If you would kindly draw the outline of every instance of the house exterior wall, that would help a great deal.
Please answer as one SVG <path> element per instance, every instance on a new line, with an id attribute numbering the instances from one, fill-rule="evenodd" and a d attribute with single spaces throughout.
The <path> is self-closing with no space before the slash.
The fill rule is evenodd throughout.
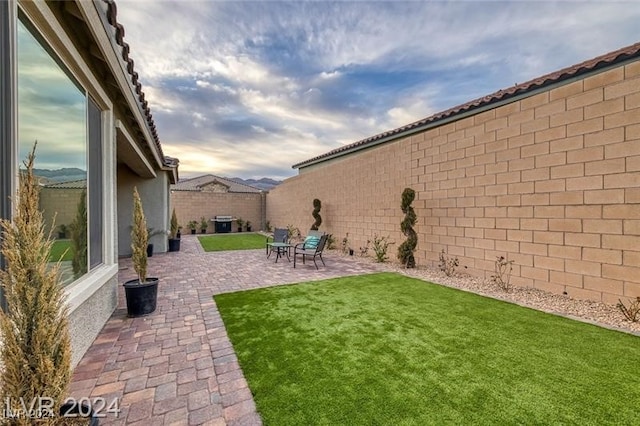
<path id="1" fill-rule="evenodd" d="M 172 190 L 170 196 L 171 208 L 175 208 L 176 213 L 179 223 L 183 228 L 182 233 L 189 233 L 188 223 L 192 220 L 199 222 L 197 232 L 200 233 L 200 220 L 202 216 L 207 220 L 209 225 L 206 233 L 215 233 L 215 227 L 211 219 L 218 215 L 231 215 L 235 218 L 240 218 L 246 223 L 247 219 L 251 222 L 253 231 L 261 229 L 262 207 L 261 199 L 264 196 L 260 193 L 226 193 L 205 191 L 201 192 L 195 191 L 180 191 Z M 232 225 L 232 232 L 237 232 L 237 226 L 235 221 Z M 245 224 L 242 229 L 247 229 Z"/>
<path id="2" fill-rule="evenodd" d="M 118 167 L 118 237 L 118 257 L 131 257 L 131 236 L 133 209 L 133 190 L 135 186 L 138 190 L 147 222 L 147 227 L 150 231 L 149 243 L 154 245 L 154 252 L 166 252 L 168 248 L 168 232 L 170 224 L 168 192 L 169 180 L 164 172 L 153 179 L 143 179 L 131 171 L 128 167 L 122 165 Z"/>
<path id="3" fill-rule="evenodd" d="M 347 231 L 355 249 L 374 233 L 389 234 L 396 243 L 392 248 L 395 254 L 398 243 L 404 240 L 400 233 L 400 194 L 405 184 L 417 191 L 413 205 L 419 220 L 415 227 L 419 238 L 416 258 L 419 265 L 436 265 L 441 250 L 460 260 L 460 268 L 474 275 L 487 278 L 492 275 L 496 256 L 505 256 L 514 262 L 512 282 L 517 285 L 534 287 L 579 298 L 615 303 L 619 298 L 640 296 L 640 108 L 640 61 L 634 61 L 551 88 L 510 103 L 465 117 L 372 149 L 304 168 L 299 175 L 284 182 L 270 193 L 267 202 L 267 218 L 274 224 L 311 225 L 311 199 L 322 199 L 323 229 L 334 234 L 338 243 Z"/>

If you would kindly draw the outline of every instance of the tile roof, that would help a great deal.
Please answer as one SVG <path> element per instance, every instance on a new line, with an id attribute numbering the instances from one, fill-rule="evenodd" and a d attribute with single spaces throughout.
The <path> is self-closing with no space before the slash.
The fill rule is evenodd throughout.
<path id="1" fill-rule="evenodd" d="M 107 6 L 106 14 L 108 23 L 115 29 L 115 42 L 122 48 L 121 59 L 127 63 L 126 70 L 130 76 L 131 82 L 135 89 L 137 96 L 139 105 L 144 115 L 156 146 L 165 166 L 174 167 L 178 167 L 178 160 L 164 155 L 155 124 L 148 103 L 145 99 L 145 94 L 139 81 L 139 75 L 134 69 L 134 60 L 129 56 L 130 50 L 129 44 L 124 41 L 125 31 L 123 25 L 117 21 L 117 8 L 115 0 L 102 0 Z"/>
<path id="2" fill-rule="evenodd" d="M 419 131 L 421 127 L 482 107 L 489 105 L 542 88 L 574 78 L 635 58 L 640 58 L 640 42 L 580 63 L 513 86 L 438 113 L 423 119 L 392 130 L 387 131 L 335 149 L 315 157 L 293 165 L 292 168 L 299 168 L 331 158 L 335 158 L 380 142 L 390 139 L 395 139 L 410 131 Z"/>
<path id="3" fill-rule="evenodd" d="M 205 175 L 189 179 L 183 180 L 171 186 L 171 190 L 180 191 L 202 191 L 204 186 L 214 183 L 218 183 L 228 187 L 228 192 L 233 193 L 258 193 L 262 192 L 260 189 L 228 179 L 210 174 Z"/>
<path id="4" fill-rule="evenodd" d="M 81 180 L 69 181 L 64 182 L 48 183 L 44 185 L 46 188 L 57 189 L 85 189 L 87 186 L 87 182 L 86 178 Z"/>

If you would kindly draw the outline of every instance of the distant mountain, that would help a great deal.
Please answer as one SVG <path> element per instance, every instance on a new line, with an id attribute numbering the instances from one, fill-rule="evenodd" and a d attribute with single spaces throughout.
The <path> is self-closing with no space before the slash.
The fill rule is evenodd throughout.
<path id="1" fill-rule="evenodd" d="M 63 168 L 54 170 L 46 169 L 34 169 L 34 175 L 46 178 L 48 182 L 53 183 L 73 181 L 86 179 L 86 171 L 78 168 Z"/>
<path id="2" fill-rule="evenodd" d="M 268 191 L 272 189 L 279 184 L 283 181 L 280 181 L 268 178 L 262 178 L 258 180 L 252 179 L 244 179 L 235 177 L 237 178 L 231 178 L 230 180 L 243 184 L 251 186 L 260 189 Z"/>

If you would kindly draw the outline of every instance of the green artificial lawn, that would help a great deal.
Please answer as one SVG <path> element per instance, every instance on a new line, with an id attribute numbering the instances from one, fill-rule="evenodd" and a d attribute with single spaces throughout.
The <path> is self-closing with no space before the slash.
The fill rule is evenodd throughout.
<path id="1" fill-rule="evenodd" d="M 49 255 L 49 261 L 53 262 L 57 262 L 58 260 L 65 261 L 69 261 L 73 260 L 73 251 L 71 243 L 71 240 L 57 240 L 52 243 L 52 248 Z"/>
<path id="2" fill-rule="evenodd" d="M 208 252 L 212 251 L 241 250 L 265 248 L 266 242 L 266 237 L 263 235 L 255 233 L 234 233 L 230 234 L 226 234 L 203 236 L 198 237 L 199 240 L 204 250 Z"/>
<path id="3" fill-rule="evenodd" d="M 579 425 L 640 424 L 640 338 L 465 292 L 390 273 L 381 273 L 217 295 L 215 300 L 263 420 L 268 425 L 343 425 L 540 424 L 575 424 Z"/>

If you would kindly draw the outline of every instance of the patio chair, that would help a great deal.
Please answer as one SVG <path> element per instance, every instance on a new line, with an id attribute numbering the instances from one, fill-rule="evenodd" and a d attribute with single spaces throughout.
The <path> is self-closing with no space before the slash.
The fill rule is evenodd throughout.
<path id="1" fill-rule="evenodd" d="M 311 257 L 317 270 L 318 268 L 316 261 L 316 257 L 319 257 L 325 267 L 326 265 L 322 257 L 322 253 L 324 249 L 327 240 L 329 236 L 323 233 L 319 238 L 317 236 L 311 235 L 306 237 L 305 241 L 294 246 L 294 269 L 296 266 L 296 260 L 298 255 L 302 255 L 303 264 L 304 264 L 307 256 Z"/>
<path id="2" fill-rule="evenodd" d="M 272 238 L 271 236 L 267 236 L 266 241 L 266 250 L 267 258 L 269 258 L 274 248 L 272 243 L 288 243 L 288 230 L 285 228 L 275 228 Z M 278 251 L 282 248 L 278 247 L 276 248 Z"/>

